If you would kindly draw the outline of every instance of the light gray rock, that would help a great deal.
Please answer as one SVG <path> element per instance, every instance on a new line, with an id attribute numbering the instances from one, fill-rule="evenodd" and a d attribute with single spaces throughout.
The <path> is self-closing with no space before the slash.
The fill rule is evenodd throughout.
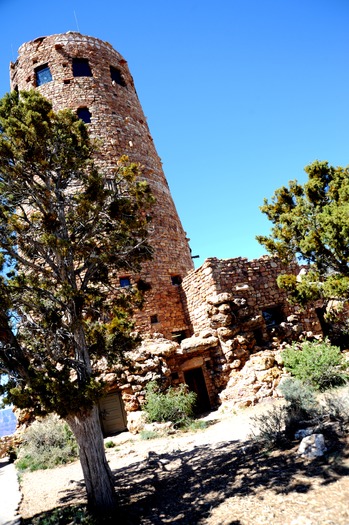
<path id="1" fill-rule="evenodd" d="M 216 305 L 215 306 L 219 305 L 223 303 L 231 302 L 233 299 L 234 298 L 232 294 L 225 292 L 227 293 L 223 293 L 211 296 L 207 298 L 207 302 L 212 305 Z"/>
<path id="2" fill-rule="evenodd" d="M 192 351 L 202 350 L 202 351 L 209 348 L 214 347 L 218 345 L 218 338 L 213 336 L 209 337 L 201 337 L 193 336 L 193 337 L 185 339 L 181 342 L 180 351 L 184 353 L 188 353 Z"/>
<path id="3" fill-rule="evenodd" d="M 314 428 L 310 427 L 307 428 L 298 430 L 295 434 L 295 439 L 300 440 L 304 438 L 313 434 L 314 432 Z"/>
<path id="4" fill-rule="evenodd" d="M 327 449 L 325 443 L 323 434 L 311 434 L 311 435 L 304 437 L 301 442 L 298 449 L 298 453 L 303 457 L 310 459 L 323 456 Z"/>

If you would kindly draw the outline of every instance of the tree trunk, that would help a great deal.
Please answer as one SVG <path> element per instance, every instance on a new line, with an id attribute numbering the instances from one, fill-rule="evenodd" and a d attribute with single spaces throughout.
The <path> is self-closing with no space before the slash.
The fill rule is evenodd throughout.
<path id="1" fill-rule="evenodd" d="M 88 505 L 91 510 L 100 514 L 107 514 L 114 510 L 116 505 L 113 475 L 112 474 L 106 458 L 103 437 L 99 418 L 97 404 L 90 410 L 67 416 L 65 419 L 75 436 L 79 446 L 79 454 L 84 477 L 87 494 Z"/>

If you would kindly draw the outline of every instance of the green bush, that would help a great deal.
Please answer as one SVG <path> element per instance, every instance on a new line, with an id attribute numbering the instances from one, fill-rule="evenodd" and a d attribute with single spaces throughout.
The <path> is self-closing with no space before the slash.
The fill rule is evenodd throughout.
<path id="1" fill-rule="evenodd" d="M 140 432 L 140 436 L 141 440 L 150 440 L 155 439 L 160 437 L 160 435 L 158 432 L 150 430 L 143 430 Z"/>
<path id="2" fill-rule="evenodd" d="M 86 507 L 82 505 L 77 506 L 73 506 L 59 507 L 27 519 L 24 519 L 20 522 L 24 525 L 73 525 L 77 524 L 84 525 L 99 525 L 104 522 L 97 518 L 90 515 Z"/>
<path id="3" fill-rule="evenodd" d="M 56 416 L 51 415 L 40 421 L 36 421 L 28 428 L 23 437 L 23 443 L 19 449 L 18 456 L 16 463 L 18 469 L 23 470 L 31 470 L 46 469 L 53 468 L 58 465 L 64 464 L 77 458 L 78 454 L 78 447 L 74 437 L 67 424 Z"/>
<path id="4" fill-rule="evenodd" d="M 345 428 L 349 423 L 349 391 L 337 391 L 331 392 L 326 395 L 323 400 L 324 412 L 328 417 L 332 421 L 336 421 L 340 423 Z"/>
<path id="5" fill-rule="evenodd" d="M 160 392 L 155 382 L 150 382 L 146 388 L 146 395 L 145 404 L 143 408 L 147 415 L 147 420 L 150 422 L 163 422 L 170 421 L 179 426 L 183 426 L 193 415 L 193 410 L 196 400 L 196 394 L 192 392 L 188 392 L 186 385 L 181 385 L 177 388 L 170 387 L 166 392 Z"/>
<path id="6" fill-rule="evenodd" d="M 347 372 L 349 364 L 345 360 L 339 348 L 330 345 L 328 341 L 318 342 L 313 342 L 307 341 L 299 345 L 296 342 L 282 353 L 285 368 L 296 378 L 305 384 L 307 384 L 317 390 L 324 391 L 330 388 L 344 384 L 348 379 L 348 374 Z"/>
<path id="7" fill-rule="evenodd" d="M 105 442 L 105 448 L 107 448 L 107 449 L 116 447 L 116 446 L 115 442 L 114 442 L 110 440 L 110 441 Z"/>
<path id="8" fill-rule="evenodd" d="M 266 448 L 271 449 L 284 446 L 287 441 L 285 432 L 287 413 L 287 407 L 283 406 L 273 406 L 266 414 L 262 414 L 251 417 L 251 438 L 267 447 Z"/>
<path id="9" fill-rule="evenodd" d="M 285 434 L 287 438 L 293 438 L 295 431 L 305 424 L 317 422 L 315 423 L 318 424 L 322 415 L 322 408 L 318 402 L 313 388 L 297 379 L 288 378 L 280 385 L 279 389 L 283 395 L 286 401 L 285 412 Z"/>
<path id="10" fill-rule="evenodd" d="M 202 420 L 187 420 L 189 421 L 184 424 L 183 430 L 187 432 L 194 432 L 202 430 L 205 430 L 208 426 L 207 422 Z"/>
<path id="11" fill-rule="evenodd" d="M 303 419 L 315 417 L 318 414 L 319 406 L 314 389 L 307 384 L 305 384 L 298 379 L 291 378 L 287 378 L 279 385 L 279 389 L 286 401 L 289 407 L 294 411 L 298 412 L 302 415 Z"/>

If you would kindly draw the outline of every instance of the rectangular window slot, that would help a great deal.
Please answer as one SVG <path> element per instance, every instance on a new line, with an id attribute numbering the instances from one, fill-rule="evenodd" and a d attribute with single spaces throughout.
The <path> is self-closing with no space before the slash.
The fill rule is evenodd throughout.
<path id="1" fill-rule="evenodd" d="M 40 86 L 51 81 L 52 81 L 52 76 L 48 64 L 45 64 L 36 68 L 35 67 L 36 86 Z"/>
<path id="2" fill-rule="evenodd" d="M 281 306 L 275 306 L 271 307 L 265 308 L 262 311 L 262 315 L 264 320 L 267 327 L 272 327 L 278 325 L 282 322 L 284 321 L 284 317 Z"/>
<path id="3" fill-rule="evenodd" d="M 129 277 L 123 277 L 119 279 L 120 287 L 129 287 L 131 286 L 131 282 Z"/>
<path id="4" fill-rule="evenodd" d="M 92 72 L 89 63 L 87 59 L 79 58 L 73 58 L 73 76 L 76 77 L 90 77 L 92 76 Z"/>
<path id="5" fill-rule="evenodd" d="M 172 285 L 178 286 L 179 285 L 182 283 L 182 279 L 180 275 L 174 275 L 170 277 L 172 278 L 171 279 Z"/>
<path id="6" fill-rule="evenodd" d="M 81 120 L 87 124 L 91 123 L 91 113 L 87 107 L 80 107 L 82 108 L 78 108 L 77 113 L 78 116 Z"/>
<path id="7" fill-rule="evenodd" d="M 116 68 L 112 66 L 110 66 L 110 70 L 111 78 L 112 82 L 124 87 L 126 84 L 119 69 Z"/>

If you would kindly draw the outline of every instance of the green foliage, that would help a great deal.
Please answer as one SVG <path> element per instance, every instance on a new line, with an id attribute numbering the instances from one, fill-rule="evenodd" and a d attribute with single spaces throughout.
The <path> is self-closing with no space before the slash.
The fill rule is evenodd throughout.
<path id="1" fill-rule="evenodd" d="M 206 429 L 208 425 L 206 421 L 193 419 L 195 420 L 193 420 L 189 419 L 185 424 L 182 429 L 187 432 L 194 432 Z"/>
<path id="2" fill-rule="evenodd" d="M 65 507 L 60 507 L 30 518 L 30 520 L 22 519 L 23 525 L 88 525 L 99 525 L 104 522 L 103 520 L 96 518 L 89 514 L 89 513 L 85 506 L 67 506 Z"/>
<path id="3" fill-rule="evenodd" d="M 138 272 L 143 261 L 151 258 L 152 252 L 148 242 L 149 213 L 153 200 L 149 187 L 141 178 L 140 166 L 122 157 L 112 174 L 99 172 L 92 159 L 97 146 L 90 140 L 86 125 L 70 110 L 53 112 L 51 104 L 35 91 L 18 93 L 14 91 L 0 100 L 0 261 L 3 272 L 0 278 L 0 340 L 5 351 L 0 351 L 0 374 L 5 374 L 11 379 L 0 389 L 8 401 L 23 409 L 29 407 L 38 415 L 54 411 L 63 417 L 88 411 L 105 390 L 94 367 L 103 355 L 111 366 L 119 359 L 120 352 L 131 349 L 139 342 L 132 334 L 133 328 L 130 313 L 142 303 L 142 293 L 135 287 L 120 290 L 115 284 L 117 275 L 123 271 Z"/>
<path id="4" fill-rule="evenodd" d="M 302 186 L 296 181 L 290 181 L 288 187 L 282 187 L 276 190 L 270 202 L 266 198 L 261 209 L 273 225 L 270 236 L 257 236 L 257 240 L 272 254 L 278 256 L 287 263 L 298 259 L 309 264 L 309 273 L 298 280 L 291 276 L 279 278 L 279 285 L 287 291 L 292 301 L 303 304 L 316 299 L 349 298 L 349 167 L 332 167 L 326 162 L 316 161 L 305 168 L 309 180 Z"/>
<path id="5" fill-rule="evenodd" d="M 23 437 L 23 443 L 19 449 L 16 465 L 19 470 L 28 470 L 32 471 L 40 469 L 49 469 L 74 460 L 78 457 L 78 448 L 75 440 L 68 426 L 56 416 L 51 415 L 40 421 L 36 421 L 28 428 Z"/>
<path id="6" fill-rule="evenodd" d="M 267 413 L 254 416 L 251 419 L 252 426 L 251 429 L 251 437 L 268 448 L 271 449 L 284 446 L 287 441 L 285 434 L 285 432 L 287 413 L 286 408 L 282 406 L 275 406 Z"/>
<path id="7" fill-rule="evenodd" d="M 298 379 L 291 378 L 287 378 L 280 384 L 279 389 L 289 406 L 294 411 L 302 414 L 303 419 L 310 417 L 318 413 L 318 404 L 314 390 L 314 389 L 309 386 Z"/>
<path id="8" fill-rule="evenodd" d="M 303 428 L 313 428 L 315 432 L 325 433 L 330 439 L 338 442 L 338 438 L 347 434 L 349 419 L 349 400 L 348 389 L 336 389 L 325 394 L 320 394 L 311 387 L 297 379 L 289 378 L 278 387 L 285 398 L 285 405 L 275 406 L 268 412 L 251 418 L 252 424 L 252 438 L 269 449 L 282 448 L 292 445 L 296 431 Z"/>
<path id="9" fill-rule="evenodd" d="M 158 432 L 150 430 L 143 430 L 140 432 L 140 436 L 141 440 L 151 440 L 160 437 L 160 435 Z"/>
<path id="10" fill-rule="evenodd" d="M 326 394 L 323 400 L 324 411 L 329 417 L 331 421 L 337 421 L 344 427 L 349 424 L 349 393 L 347 389 L 343 391 L 337 389 L 335 392 L 330 392 Z"/>
<path id="11" fill-rule="evenodd" d="M 291 378 L 287 378 L 280 386 L 279 388 L 285 399 L 285 404 L 281 406 L 276 406 L 266 413 L 252 417 L 252 437 L 268 448 L 280 448 L 287 446 L 293 439 L 295 432 L 304 422 L 318 420 L 322 414 L 322 410 L 317 400 L 313 389 L 299 380 Z"/>
<path id="12" fill-rule="evenodd" d="M 159 391 L 156 383 L 151 382 L 147 385 L 146 392 L 146 401 L 143 409 L 146 413 L 149 422 L 163 422 L 170 421 L 180 426 L 184 426 L 193 415 L 193 410 L 196 400 L 196 394 L 193 392 L 188 392 L 186 385 L 181 385 L 177 388 L 170 388 L 165 392 Z"/>
<path id="13" fill-rule="evenodd" d="M 280 386 L 279 388 L 286 401 L 285 410 L 285 438 L 293 439 L 294 433 L 304 422 L 313 421 L 318 421 L 322 414 L 322 409 L 316 397 L 314 389 L 307 384 L 302 383 L 299 379 L 287 378 Z"/>
<path id="14" fill-rule="evenodd" d="M 107 441 L 106 443 L 105 441 L 105 448 L 107 448 L 107 449 L 116 447 L 116 446 L 115 442 L 111 441 Z"/>
<path id="15" fill-rule="evenodd" d="M 344 384 L 349 377 L 347 372 L 349 365 L 345 360 L 339 348 L 330 345 L 328 341 L 318 342 L 313 342 L 307 341 L 301 344 L 294 343 L 282 353 L 285 368 L 297 379 L 317 390 L 323 391 L 330 388 Z"/>

